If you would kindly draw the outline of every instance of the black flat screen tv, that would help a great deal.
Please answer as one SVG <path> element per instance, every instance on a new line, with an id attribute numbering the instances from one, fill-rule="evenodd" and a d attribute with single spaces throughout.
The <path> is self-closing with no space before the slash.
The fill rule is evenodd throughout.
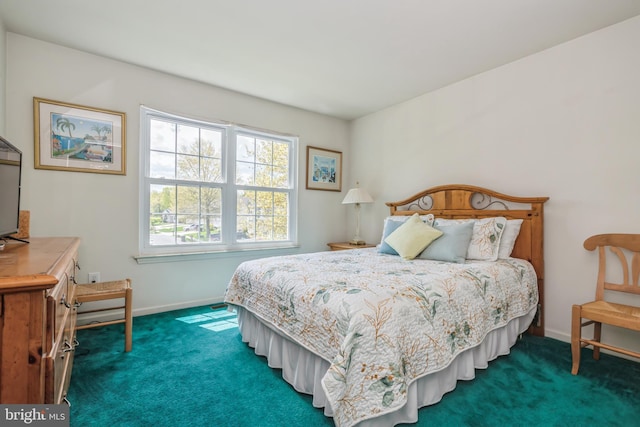
<path id="1" fill-rule="evenodd" d="M 22 152 L 5 139 L 0 136 L 0 238 L 16 233 L 19 227 L 20 196 L 21 180 L 21 172 Z"/>

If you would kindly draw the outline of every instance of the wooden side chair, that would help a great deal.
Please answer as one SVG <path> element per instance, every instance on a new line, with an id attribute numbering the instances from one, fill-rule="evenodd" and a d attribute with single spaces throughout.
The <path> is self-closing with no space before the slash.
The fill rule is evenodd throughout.
<path id="1" fill-rule="evenodd" d="M 584 248 L 590 251 L 598 249 L 599 263 L 595 300 L 581 305 L 573 305 L 572 310 L 571 344 L 572 358 L 572 374 L 576 375 L 579 371 L 581 347 L 593 346 L 593 359 L 599 360 L 601 348 L 634 357 L 640 358 L 640 353 L 601 342 L 601 331 L 603 323 L 640 332 L 640 307 L 633 305 L 629 305 L 605 301 L 605 291 L 618 292 L 640 295 L 639 277 L 640 273 L 640 234 L 601 234 L 587 238 L 584 243 Z M 607 248 L 615 255 L 608 255 L 613 260 L 618 259 L 620 263 L 622 284 L 609 282 L 611 274 L 607 275 Z M 582 327 L 586 326 L 593 324 L 593 339 L 582 338 Z"/>
<path id="2" fill-rule="evenodd" d="M 78 314 L 83 314 L 104 311 L 119 310 L 124 309 L 124 316 L 122 319 L 94 322 L 85 325 L 77 326 L 77 330 L 85 329 L 121 323 L 125 323 L 125 352 L 131 351 L 132 347 L 132 295 L 131 280 L 127 278 L 122 280 L 83 284 L 78 284 L 76 298 L 79 303 L 102 301 L 116 299 L 124 299 L 124 305 L 93 309 L 80 312 Z"/>

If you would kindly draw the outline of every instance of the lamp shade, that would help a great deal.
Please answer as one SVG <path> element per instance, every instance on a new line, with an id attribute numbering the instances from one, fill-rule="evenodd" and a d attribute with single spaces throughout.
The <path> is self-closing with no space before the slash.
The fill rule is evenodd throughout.
<path id="1" fill-rule="evenodd" d="M 372 198 L 367 191 L 361 188 L 356 187 L 349 190 L 347 194 L 341 204 L 349 204 L 370 203 L 374 202 Z"/>

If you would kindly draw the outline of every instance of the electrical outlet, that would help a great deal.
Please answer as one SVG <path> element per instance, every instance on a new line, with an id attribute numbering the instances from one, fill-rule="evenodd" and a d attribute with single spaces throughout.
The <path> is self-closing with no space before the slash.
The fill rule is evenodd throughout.
<path id="1" fill-rule="evenodd" d="M 89 283 L 95 283 L 100 282 L 100 273 L 98 272 L 91 272 L 93 273 L 88 273 L 88 277 Z"/>

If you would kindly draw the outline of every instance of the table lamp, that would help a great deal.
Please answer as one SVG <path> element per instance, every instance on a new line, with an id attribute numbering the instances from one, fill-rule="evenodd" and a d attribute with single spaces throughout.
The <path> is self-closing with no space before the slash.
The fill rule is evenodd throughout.
<path id="1" fill-rule="evenodd" d="M 364 245 L 365 243 L 360 237 L 359 233 L 360 231 L 360 203 L 372 203 L 373 200 L 366 190 L 358 187 L 359 183 L 356 183 L 356 188 L 350 189 L 341 204 L 355 204 L 356 214 L 356 232 L 354 238 L 350 242 L 351 244 L 358 245 Z"/>

